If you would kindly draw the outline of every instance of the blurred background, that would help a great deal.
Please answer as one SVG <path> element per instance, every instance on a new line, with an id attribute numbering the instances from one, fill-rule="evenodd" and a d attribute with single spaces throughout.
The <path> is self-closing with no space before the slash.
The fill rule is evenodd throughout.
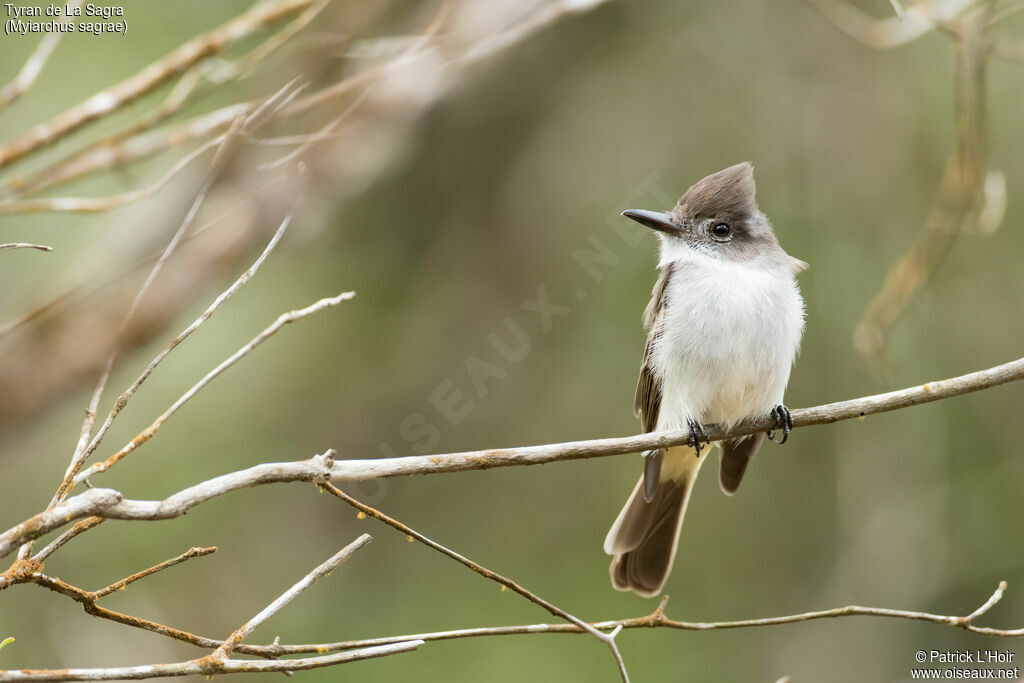
<path id="1" fill-rule="evenodd" d="M 894 263 L 911 248 L 941 197 L 944 167 L 958 142 L 956 45 L 949 33 L 935 30 L 892 50 L 876 50 L 850 38 L 808 2 L 374 2 L 304 7 L 254 29 L 190 71 L 197 90 L 152 131 L 172 130 L 235 103 L 265 100 L 295 78 L 303 108 L 281 113 L 228 154 L 189 236 L 143 298 L 101 405 L 101 416 L 154 356 L 249 265 L 297 199 L 300 207 L 290 230 L 255 278 L 166 360 L 130 402 L 96 454 L 105 458 L 141 430 L 203 375 L 284 312 L 351 289 L 357 298 L 285 328 L 185 405 L 150 442 L 93 484 L 154 500 L 211 477 L 263 462 L 304 459 L 333 447 L 342 459 L 437 453 L 634 434 L 633 393 L 644 337 L 639 319 L 655 277 L 656 240 L 617 216 L 623 208 L 666 209 L 696 179 L 742 160 L 755 164 L 759 203 L 789 253 L 812 264 L 799 280 L 807 305 L 807 331 L 786 397 L 793 409 L 846 399 L 983 369 L 1020 357 L 1024 335 L 1024 207 L 1024 65 L 988 58 L 983 168 L 1003 171 L 1007 202 L 1000 228 L 965 229 L 886 333 L 884 363 L 856 349 L 853 331 Z M 766 445 L 732 499 L 706 474 L 698 483 L 667 590 L 671 618 L 711 621 L 773 616 L 854 604 L 968 615 L 1005 579 L 1009 593 L 982 623 L 1010 628 L 1024 625 L 1023 462 L 1017 431 L 1024 385 L 1012 385 L 861 420 L 797 430 L 785 447 Z M 9 204 L 35 197 L 106 197 L 149 185 L 213 134 L 179 139 L 58 186 L 34 188 L 82 148 L 118 149 L 119 135 L 173 100 L 179 75 L 72 135 L 0 166 L 0 241 L 50 244 L 54 252 L 0 251 L 0 527 L 8 528 L 45 507 L 68 464 L 88 401 L 132 297 L 193 202 L 210 166 L 211 150 L 149 195 L 108 211 L 84 213 Z M 321 642 L 448 629 L 554 621 L 545 611 L 302 483 L 249 489 L 204 504 L 178 520 L 152 523 L 107 522 L 50 558 L 46 572 L 92 590 L 198 545 L 217 545 L 218 553 L 160 573 L 104 600 L 104 606 L 222 639 L 316 565 L 365 531 L 376 540 L 260 629 L 251 642 Z M 601 541 L 640 472 L 638 455 L 351 484 L 344 490 L 589 621 L 648 614 L 657 603 L 611 590 Z M 712 633 L 632 629 L 617 638 L 634 681 L 903 681 L 918 649 L 1024 649 L 941 626 L 899 620 L 848 618 Z M 67 34 L 31 89 L 0 116 L 4 144 L 253 7 L 245 0 L 126 3 L 127 35 Z M 578 635 L 526 635 L 429 643 L 416 652 L 300 674 L 306 680 L 614 681 L 618 676 L 605 647 Z M 196 648 L 88 616 L 68 599 L 26 584 L 0 594 L 0 636 L 18 639 L 0 653 L 0 668 L 128 665 L 196 658 Z M 0 82 L 14 78 L 39 36 L 0 38 Z M 306 11 L 309 20 L 268 54 L 245 57 Z M 999 30 L 1024 36 L 1024 18 L 1006 1 Z M 879 19 L 894 18 L 886 0 L 863 0 L 854 6 Z M 563 308 L 547 322 L 530 308 L 541 296 Z"/>

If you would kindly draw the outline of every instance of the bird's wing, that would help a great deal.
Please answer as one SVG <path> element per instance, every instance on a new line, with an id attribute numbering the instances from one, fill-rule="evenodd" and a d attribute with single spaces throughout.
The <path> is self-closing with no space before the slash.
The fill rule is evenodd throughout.
<path id="1" fill-rule="evenodd" d="M 648 331 L 648 335 L 635 394 L 634 413 L 641 421 L 643 432 L 650 432 L 656 429 L 662 394 L 660 380 L 655 373 L 653 366 L 654 345 L 661 332 L 661 327 L 658 323 L 666 302 L 667 285 L 673 273 L 673 267 L 670 263 L 662 269 L 652 291 L 652 297 L 643 315 L 643 322 Z"/>

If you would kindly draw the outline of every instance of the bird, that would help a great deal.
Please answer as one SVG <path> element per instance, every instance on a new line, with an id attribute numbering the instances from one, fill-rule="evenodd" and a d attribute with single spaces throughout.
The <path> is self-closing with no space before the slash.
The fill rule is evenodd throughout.
<path id="1" fill-rule="evenodd" d="M 613 557 L 609 568 L 613 588 L 649 597 L 659 594 L 671 572 L 683 518 L 700 468 L 706 459 L 701 450 L 717 445 L 720 453 L 719 484 L 725 495 L 735 494 L 750 461 L 767 438 L 780 429 L 784 444 L 794 423 L 782 399 L 804 334 L 805 306 L 795 277 L 809 265 L 784 252 L 767 217 L 758 209 L 753 166 L 746 161 L 711 174 L 689 187 L 671 211 L 626 210 L 621 214 L 655 231 L 660 242 L 659 273 L 642 319 L 648 333 L 634 399 L 634 412 L 644 431 L 689 430 L 692 444 L 645 451 L 643 473 L 604 540 L 604 551 Z M 710 443 L 705 424 L 728 430 L 745 420 L 773 419 L 774 431 Z"/>

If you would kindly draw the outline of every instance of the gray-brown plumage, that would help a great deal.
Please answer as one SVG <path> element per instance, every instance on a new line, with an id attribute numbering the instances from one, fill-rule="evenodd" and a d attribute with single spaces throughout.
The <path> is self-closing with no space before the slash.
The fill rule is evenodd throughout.
<path id="1" fill-rule="evenodd" d="M 654 595 L 661 589 L 671 568 L 678 540 L 679 530 L 696 472 L 677 479 L 661 479 L 660 474 L 664 457 L 667 451 L 691 450 L 678 448 L 646 451 L 644 473 L 608 535 L 604 551 L 615 555 L 610 567 L 611 582 L 617 590 L 632 590 L 642 595 Z M 653 352 L 661 331 L 659 321 L 667 302 L 667 289 L 674 272 L 673 264 L 661 269 L 642 319 L 648 335 L 634 398 L 634 415 L 640 419 L 644 433 L 656 431 L 662 395 L 661 382 L 654 365 Z"/>
<path id="2" fill-rule="evenodd" d="M 704 178 L 689 188 L 670 213 L 630 210 L 623 214 L 657 231 L 661 240 L 660 272 L 642 320 L 648 333 L 633 405 L 644 432 L 689 428 L 693 437 L 703 432 L 702 422 L 729 426 L 746 419 L 789 414 L 780 403 L 803 328 L 803 304 L 793 276 L 807 265 L 783 252 L 766 217 L 757 208 L 752 165 L 741 163 Z M 614 556 L 610 568 L 612 585 L 650 597 L 662 589 L 673 563 L 681 524 L 700 466 L 707 460 L 698 449 L 686 446 L 646 451 L 643 474 L 605 539 L 604 550 Z M 764 442 L 765 434 L 721 442 L 720 486 L 728 495 L 736 492 L 750 461 Z"/>

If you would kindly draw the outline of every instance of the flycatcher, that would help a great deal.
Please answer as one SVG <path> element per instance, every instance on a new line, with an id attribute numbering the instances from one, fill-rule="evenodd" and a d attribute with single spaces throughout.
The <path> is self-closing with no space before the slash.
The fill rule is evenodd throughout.
<path id="1" fill-rule="evenodd" d="M 614 557 L 609 570 L 614 588 L 652 597 L 661 590 L 672 567 L 682 520 L 698 472 L 706 457 L 701 457 L 702 441 L 712 446 L 703 424 L 713 424 L 728 429 L 745 420 L 773 416 L 785 442 L 793 422 L 782 400 L 804 328 L 804 304 L 794 277 L 808 265 L 788 255 L 779 244 L 767 217 L 757 208 L 752 164 L 740 163 L 706 177 L 688 189 L 670 213 L 628 209 L 623 215 L 659 232 L 660 243 L 659 276 L 642 319 L 648 334 L 633 407 L 644 432 L 689 429 L 693 445 L 645 451 L 643 474 L 605 539 L 603 550 Z M 729 496 L 737 490 L 748 464 L 763 443 L 765 433 L 720 442 L 720 487 Z"/>

